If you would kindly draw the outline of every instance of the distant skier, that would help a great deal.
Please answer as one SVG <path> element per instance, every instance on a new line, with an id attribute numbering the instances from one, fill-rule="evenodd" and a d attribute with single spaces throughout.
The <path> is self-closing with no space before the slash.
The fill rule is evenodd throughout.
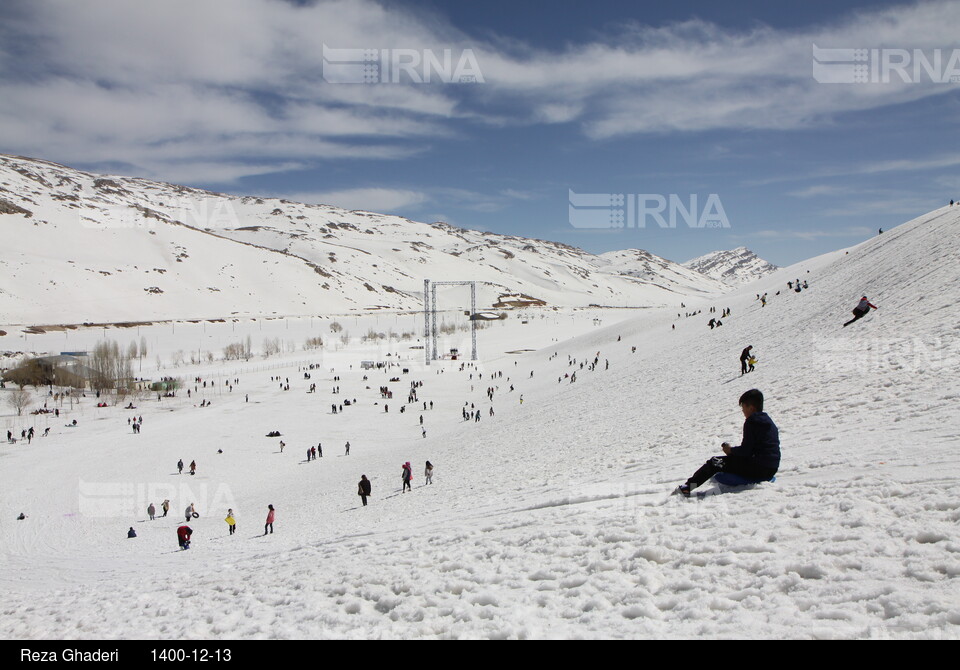
<path id="1" fill-rule="evenodd" d="M 190 548 L 191 537 L 193 531 L 188 525 L 184 525 L 177 528 L 178 543 L 182 551 Z"/>
<path id="2" fill-rule="evenodd" d="M 367 498 L 371 495 L 372 487 L 371 482 L 367 479 L 366 475 L 362 475 L 359 483 L 358 484 L 358 495 L 361 497 L 363 506 L 367 506 Z"/>
<path id="3" fill-rule="evenodd" d="M 688 497 L 692 491 L 716 475 L 719 483 L 730 485 L 740 485 L 771 480 L 778 470 L 781 456 L 778 428 L 763 410 L 763 393 L 757 389 L 750 389 L 740 397 L 739 404 L 745 418 L 741 446 L 732 447 L 724 441 L 721 446 L 725 455 L 711 458 L 692 476 L 676 489 L 674 493 Z"/>
<path id="4" fill-rule="evenodd" d="M 275 515 L 275 510 L 272 504 L 268 506 L 268 516 L 267 514 L 264 530 L 264 535 L 268 535 L 268 530 L 269 528 L 269 533 L 273 534 L 273 526 Z"/>
<path id="5" fill-rule="evenodd" d="M 871 308 L 878 309 L 877 306 L 871 304 L 868 300 L 867 296 L 862 296 L 862 297 L 856 308 L 855 307 L 852 311 L 854 318 L 842 325 L 844 327 L 858 320 L 867 314 Z"/>
<path id="6" fill-rule="evenodd" d="M 411 484 L 412 478 L 412 468 L 409 462 L 406 462 L 402 467 L 402 475 L 403 487 L 402 492 L 404 493 L 408 490 L 412 490 Z"/>

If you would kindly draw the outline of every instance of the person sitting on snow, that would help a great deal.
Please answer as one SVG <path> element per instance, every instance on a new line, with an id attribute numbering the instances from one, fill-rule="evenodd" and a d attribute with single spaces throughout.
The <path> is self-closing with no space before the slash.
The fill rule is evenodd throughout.
<path id="1" fill-rule="evenodd" d="M 725 455 L 711 458 L 684 483 L 677 488 L 675 493 L 688 497 L 692 490 L 700 486 L 713 476 L 718 484 L 733 486 L 757 483 L 772 480 L 779 467 L 781 454 L 778 428 L 763 410 L 764 404 L 763 393 L 757 389 L 750 389 L 740 397 L 739 404 L 745 418 L 741 446 L 732 447 L 725 441 L 721 446 Z"/>

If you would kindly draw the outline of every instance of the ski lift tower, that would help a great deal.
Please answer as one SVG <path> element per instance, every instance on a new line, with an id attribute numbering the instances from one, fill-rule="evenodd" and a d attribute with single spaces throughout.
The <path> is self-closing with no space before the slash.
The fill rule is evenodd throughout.
<path id="1" fill-rule="evenodd" d="M 424 279 L 424 316 L 425 320 L 424 341 L 425 362 L 428 366 L 431 360 L 438 360 L 439 356 L 436 296 L 436 289 L 438 285 L 444 286 L 457 285 L 469 285 L 471 289 L 471 301 L 470 312 L 472 349 L 471 360 L 477 360 L 476 304 L 476 281 L 447 281 L 433 282 L 428 279 Z"/>

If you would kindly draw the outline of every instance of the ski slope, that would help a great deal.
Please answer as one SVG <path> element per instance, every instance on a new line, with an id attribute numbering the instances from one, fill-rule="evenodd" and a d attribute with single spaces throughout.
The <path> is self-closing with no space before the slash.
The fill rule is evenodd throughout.
<path id="1" fill-rule="evenodd" d="M 860 244 L 783 269 L 711 302 L 651 310 L 603 327 L 571 329 L 551 319 L 534 320 L 539 350 L 514 356 L 510 329 L 482 331 L 480 364 L 460 371 L 460 361 L 365 373 L 344 357 L 306 380 L 298 367 L 243 373 L 233 391 L 141 404 L 135 412 L 111 408 L 86 414 L 77 429 L 54 425 L 49 437 L 0 449 L 0 578 L 5 595 L 0 628 L 5 638 L 554 638 L 558 637 L 957 638 L 960 631 L 960 461 L 958 264 L 960 253 L 960 208 L 943 208 Z M 743 421 L 736 398 L 752 386 L 764 391 L 767 411 L 780 428 L 783 458 L 776 483 L 696 501 L 667 495 L 727 440 L 737 443 Z M 189 502 L 199 508 L 192 550 L 179 553 L 174 533 Z M 880 308 L 855 324 L 841 329 L 862 293 Z M 750 343 L 759 359 L 756 371 L 741 378 L 737 356 Z M 145 507 L 170 497 L 171 517 L 148 522 Z M 374 497 L 364 509 L 355 493 L 361 473 L 372 480 Z M 97 505 L 131 507 L 130 513 L 99 517 L 80 512 Z M 401 495 L 400 465 L 414 464 L 413 492 Z M 278 508 L 274 535 L 261 536 L 268 503 Z M 411 380 L 422 380 L 418 401 L 400 413 Z M 198 460 L 198 476 L 176 475 L 177 459 Z M 719 329 L 709 330 L 710 307 L 732 310 Z M 238 534 L 229 538 L 223 518 L 230 506 L 237 514 Z M 461 420 L 465 401 L 481 411 L 480 423 Z M 134 413 L 145 417 L 141 434 L 133 435 L 125 419 Z M 435 464 L 434 486 L 422 487 L 424 461 Z M 305 449 L 323 443 L 323 459 L 305 463 Z M 334 416 L 329 406 L 346 398 L 359 401 Z M 786 282 L 800 277 L 810 289 L 788 293 Z M 395 394 L 385 402 L 376 391 L 385 383 Z M 282 391 L 275 376 L 290 377 L 290 391 Z M 578 364 L 600 358 L 594 372 Z M 193 406 L 207 396 L 212 407 Z"/>

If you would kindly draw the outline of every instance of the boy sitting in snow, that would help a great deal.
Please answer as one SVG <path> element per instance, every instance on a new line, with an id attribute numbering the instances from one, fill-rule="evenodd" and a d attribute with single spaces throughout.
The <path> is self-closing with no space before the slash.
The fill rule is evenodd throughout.
<path id="1" fill-rule="evenodd" d="M 740 397 L 739 404 L 745 418 L 742 445 L 733 448 L 725 441 L 721 446 L 725 455 L 711 458 L 685 483 L 676 489 L 675 493 L 688 497 L 691 491 L 715 476 L 717 483 L 733 486 L 763 482 L 772 479 L 779 468 L 780 456 L 779 434 L 776 426 L 763 409 L 763 394 L 757 389 L 751 389 Z"/>

